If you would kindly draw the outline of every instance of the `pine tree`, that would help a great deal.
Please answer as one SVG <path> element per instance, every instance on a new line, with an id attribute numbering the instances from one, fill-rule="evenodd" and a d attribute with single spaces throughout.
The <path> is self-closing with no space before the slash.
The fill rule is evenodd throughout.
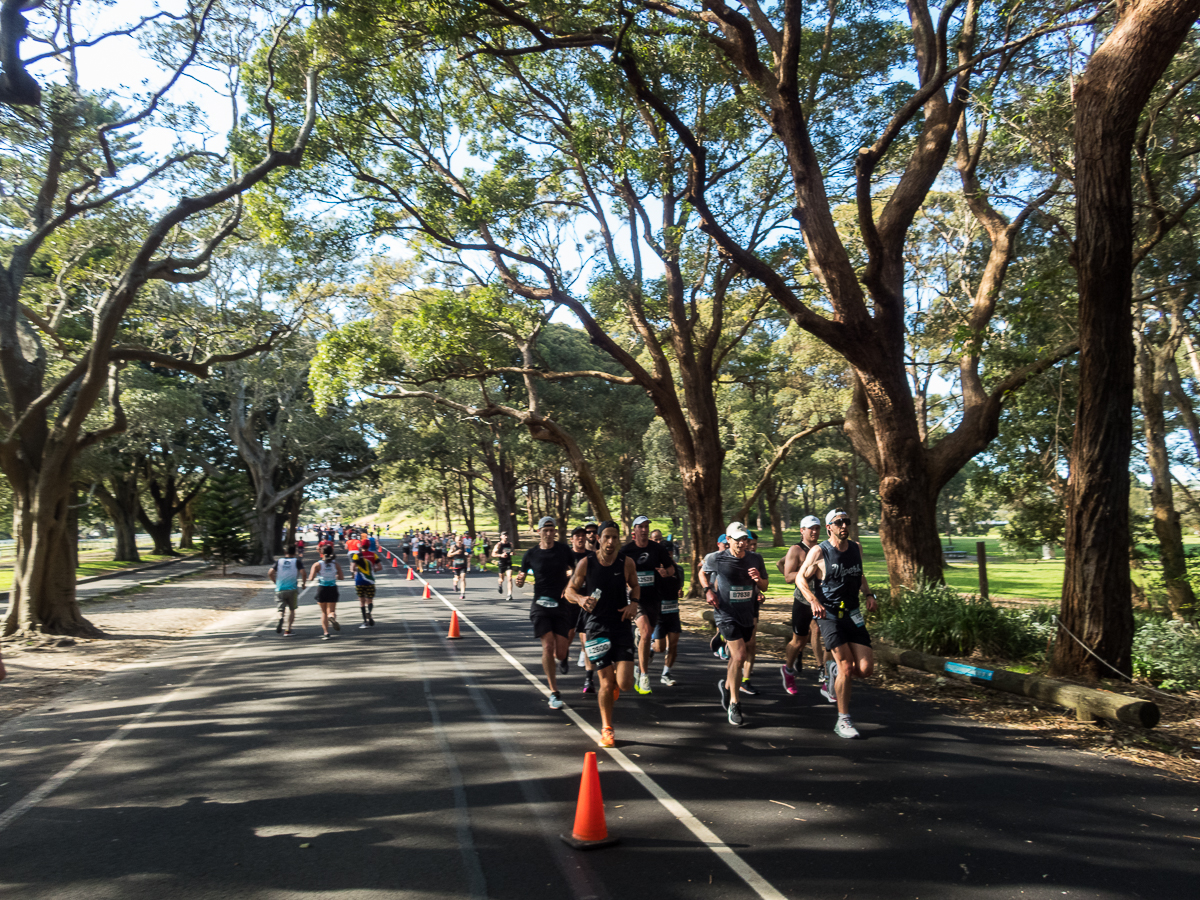
<path id="1" fill-rule="evenodd" d="M 226 574 L 227 562 L 245 559 L 249 549 L 246 533 L 247 511 L 242 495 L 244 484 L 233 473 L 222 473 L 210 479 L 197 511 L 197 523 L 202 537 L 202 551 L 207 558 L 218 558 L 222 564 L 222 575 Z"/>

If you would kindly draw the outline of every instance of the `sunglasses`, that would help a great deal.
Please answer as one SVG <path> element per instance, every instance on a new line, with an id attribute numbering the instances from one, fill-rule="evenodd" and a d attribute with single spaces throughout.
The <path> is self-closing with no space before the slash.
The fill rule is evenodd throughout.
<path id="1" fill-rule="evenodd" d="M 840 526 L 847 527 L 851 524 L 849 519 L 837 519 L 830 525 L 835 526 Z"/>

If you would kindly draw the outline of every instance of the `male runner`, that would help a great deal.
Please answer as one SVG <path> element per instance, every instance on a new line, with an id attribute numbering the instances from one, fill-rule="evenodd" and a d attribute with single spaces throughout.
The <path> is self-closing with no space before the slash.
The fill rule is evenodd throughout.
<path id="1" fill-rule="evenodd" d="M 698 574 L 698 578 L 702 590 L 706 591 L 710 585 L 707 574 L 709 570 L 709 559 L 714 559 L 717 554 L 728 548 L 728 539 L 726 534 L 722 533 L 717 540 L 717 549 L 710 553 L 706 554 L 702 561 Z M 710 641 L 710 650 L 715 657 L 728 662 L 729 656 L 724 638 L 718 629 Z"/>
<path id="2" fill-rule="evenodd" d="M 649 517 L 640 514 L 633 521 L 632 534 L 634 539 L 622 548 L 622 553 L 634 560 L 640 589 L 639 606 L 635 622 L 638 632 L 638 662 L 641 674 L 635 672 L 635 690 L 640 694 L 650 694 L 649 666 L 652 659 L 652 635 L 661 614 L 661 600 L 659 588 L 662 579 L 674 577 L 675 565 L 662 545 L 649 541 Z"/>
<path id="3" fill-rule="evenodd" d="M 585 668 L 585 673 L 582 692 L 586 694 L 594 692 L 594 665 L 586 655 L 586 633 L 582 627 L 587 614 L 581 606 L 575 628 L 579 636 L 582 647 L 580 654 L 579 664 Z M 576 569 L 581 561 L 596 554 L 587 547 L 587 533 L 585 527 L 576 527 L 571 533 L 571 548 Z M 568 647 L 568 657 L 571 651 Z"/>
<path id="4" fill-rule="evenodd" d="M 586 534 L 586 542 L 587 548 L 594 553 L 599 549 L 597 534 L 598 534 L 598 525 L 594 522 L 589 522 L 584 526 Z"/>
<path id="5" fill-rule="evenodd" d="M 600 747 L 614 747 L 613 708 L 620 688 L 627 690 L 633 685 L 632 670 L 634 655 L 633 639 L 628 622 L 637 615 L 640 586 L 634 562 L 618 549 L 620 534 L 615 522 L 605 522 L 599 528 L 600 551 L 580 559 L 567 588 L 567 597 L 573 603 L 579 604 L 585 612 L 584 628 L 587 635 L 586 647 L 587 655 L 599 673 L 600 685 L 598 700 L 602 723 Z"/>
<path id="6" fill-rule="evenodd" d="M 307 577 L 302 564 L 296 553 L 296 545 L 288 544 L 285 556 L 277 561 L 268 572 L 268 576 L 275 582 L 276 597 L 280 618 L 276 630 L 277 634 L 291 635 L 298 602 L 299 591 L 306 585 Z M 286 631 L 284 627 L 285 612 L 287 617 Z"/>
<path id="7" fill-rule="evenodd" d="M 447 554 L 453 572 L 453 589 L 458 591 L 460 600 L 465 598 L 465 588 L 468 560 L 468 552 L 463 538 L 460 537 L 450 543 Z"/>
<path id="8" fill-rule="evenodd" d="M 682 581 L 677 564 L 673 577 L 663 579 L 659 587 L 661 603 L 661 613 L 658 624 L 652 634 L 652 651 L 657 652 L 667 652 L 660 680 L 663 685 L 670 686 L 676 685 L 676 681 L 670 673 L 677 657 L 679 639 L 681 632 L 681 622 L 679 610 L 679 596 L 682 591 Z M 676 549 L 671 541 L 664 541 L 660 530 L 656 529 L 650 532 L 650 539 L 664 548 L 674 563 Z"/>
<path id="9" fill-rule="evenodd" d="M 877 608 L 875 593 L 870 590 L 863 572 L 861 546 L 847 537 L 851 522 L 848 513 L 841 509 L 833 509 L 826 516 L 828 539 L 809 551 L 798 580 L 817 620 L 826 649 L 832 653 L 834 661 L 826 664 L 834 683 L 839 718 L 834 730 L 839 737 L 850 739 L 859 737 L 849 713 L 852 677 L 869 677 L 873 670 L 873 649 L 860 606 L 859 592 L 866 597 L 869 612 Z M 806 580 L 816 578 L 820 574 L 820 593 L 812 592 Z"/>
<path id="10" fill-rule="evenodd" d="M 761 569 L 751 565 L 748 552 L 749 536 L 742 522 L 730 522 L 726 532 L 731 548 L 711 554 L 704 561 L 707 584 L 705 599 L 714 609 L 714 621 L 728 648 L 729 659 L 726 677 L 717 682 L 722 705 L 727 710 L 729 723 L 739 727 L 745 724 L 739 701 L 742 667 L 746 658 L 746 646 L 754 630 L 755 591 L 765 591 L 769 584 L 768 578 Z"/>
<path id="11" fill-rule="evenodd" d="M 520 571 L 517 576 L 517 587 L 523 587 L 528 574 L 534 576 L 534 596 L 530 612 L 535 635 L 542 643 L 542 664 L 551 693 L 549 707 L 559 709 L 565 705 L 557 688 L 557 673 L 566 674 L 569 667 L 568 656 L 571 632 L 576 620 L 565 599 L 565 592 L 569 578 L 574 568 L 572 555 L 569 546 L 555 540 L 556 520 L 546 515 L 538 523 L 539 545 L 526 551 L 522 559 Z"/>
<path id="12" fill-rule="evenodd" d="M 811 644 L 817 668 L 821 693 L 828 701 L 837 702 L 834 694 L 827 689 L 824 647 L 814 618 L 811 606 L 797 583 L 800 569 L 809 551 L 818 544 L 820 521 L 815 515 L 807 515 L 800 523 L 801 541 L 792 545 L 784 556 L 777 563 L 786 583 L 794 585 L 792 616 L 792 637 L 785 648 L 785 665 L 781 667 L 782 680 L 786 691 L 793 695 L 797 693 L 795 680 L 802 666 L 802 657 L 805 646 Z M 809 589 L 815 593 L 820 582 L 814 579 L 809 581 Z"/>
<path id="13" fill-rule="evenodd" d="M 766 598 L 762 592 L 756 590 L 754 612 L 754 626 L 747 644 L 747 656 L 743 666 L 741 690 L 748 695 L 756 695 L 760 692 L 751 684 L 750 679 L 756 657 L 757 645 L 757 626 L 760 616 L 761 608 Z M 757 568 L 761 572 L 767 572 L 765 561 L 762 556 L 757 552 L 758 544 L 757 534 L 753 531 L 749 531 L 749 543 L 747 547 L 747 558 L 750 566 Z"/>
<path id="14" fill-rule="evenodd" d="M 511 567 L 513 551 L 513 546 L 507 534 L 502 534 L 492 550 L 492 556 L 497 560 L 498 570 L 498 591 L 501 596 L 510 601 L 513 600 Z M 507 595 L 504 587 L 507 581 Z"/>
<path id="15" fill-rule="evenodd" d="M 365 629 L 374 626 L 373 609 L 376 586 L 375 574 L 383 567 L 377 553 L 365 546 L 350 554 L 350 565 L 354 574 L 355 590 L 360 603 L 360 611 L 364 621 L 358 628 Z"/>

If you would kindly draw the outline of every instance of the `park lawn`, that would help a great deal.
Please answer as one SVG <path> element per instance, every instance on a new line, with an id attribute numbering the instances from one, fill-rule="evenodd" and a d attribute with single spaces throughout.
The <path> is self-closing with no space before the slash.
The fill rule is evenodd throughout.
<path id="1" fill-rule="evenodd" d="M 111 560 L 89 560 L 82 563 L 76 568 L 76 579 L 88 578 L 103 574 L 107 574 L 129 568 L 166 561 L 175 558 L 163 555 L 143 554 L 140 562 L 115 562 Z M 12 586 L 13 569 L 7 568 L 0 571 L 0 591 L 10 590 Z"/>

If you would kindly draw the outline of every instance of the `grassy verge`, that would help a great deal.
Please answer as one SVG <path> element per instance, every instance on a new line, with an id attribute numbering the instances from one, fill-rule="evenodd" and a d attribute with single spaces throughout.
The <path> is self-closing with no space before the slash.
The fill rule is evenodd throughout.
<path id="1" fill-rule="evenodd" d="M 168 561 L 174 557 L 150 554 L 143 554 L 140 562 L 115 562 L 111 560 L 90 560 L 82 562 L 76 570 L 76 579 L 82 579 L 121 571 L 125 569 L 161 562 Z M 11 590 L 13 573 L 12 568 L 0 570 L 0 591 Z"/>

